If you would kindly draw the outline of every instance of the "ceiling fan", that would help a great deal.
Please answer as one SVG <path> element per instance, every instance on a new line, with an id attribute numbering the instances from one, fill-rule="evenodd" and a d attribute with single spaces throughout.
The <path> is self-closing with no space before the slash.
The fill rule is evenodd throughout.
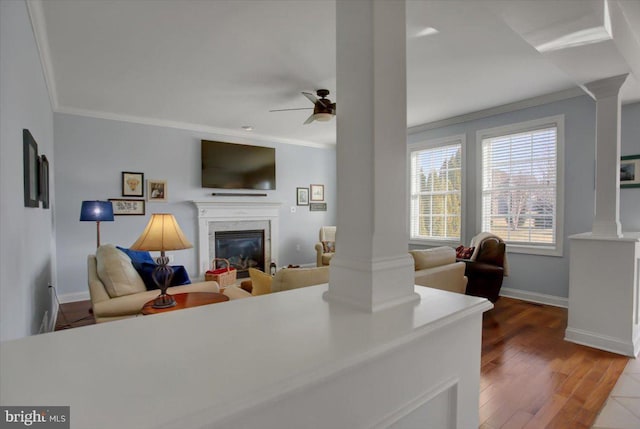
<path id="1" fill-rule="evenodd" d="M 308 92 L 302 92 L 302 94 L 314 104 L 314 108 L 298 108 L 286 109 L 270 110 L 270 112 L 302 110 L 309 110 L 313 109 L 313 113 L 307 119 L 304 123 L 305 125 L 315 121 L 329 121 L 332 117 L 336 115 L 336 103 L 332 103 L 330 99 L 326 98 L 329 95 L 330 91 L 326 89 L 319 89 L 315 92 L 319 98 Z"/>

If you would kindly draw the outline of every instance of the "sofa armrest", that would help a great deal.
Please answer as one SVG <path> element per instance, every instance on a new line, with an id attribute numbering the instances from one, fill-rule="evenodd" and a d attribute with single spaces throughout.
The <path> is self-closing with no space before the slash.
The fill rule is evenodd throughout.
<path id="1" fill-rule="evenodd" d="M 321 267 L 323 266 L 322 257 L 324 249 L 322 243 L 319 242 L 315 244 L 316 255 L 317 257 L 316 261 L 316 265 L 317 267 Z"/>

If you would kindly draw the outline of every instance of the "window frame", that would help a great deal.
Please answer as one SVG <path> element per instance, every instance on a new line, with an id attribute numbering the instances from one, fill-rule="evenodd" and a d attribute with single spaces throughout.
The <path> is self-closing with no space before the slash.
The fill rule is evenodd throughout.
<path id="1" fill-rule="evenodd" d="M 522 133 L 555 126 L 557 130 L 556 141 L 556 218 L 555 245 L 539 245 L 515 244 L 507 242 L 507 251 L 511 253 L 519 253 L 548 256 L 563 257 L 564 229 L 564 156 L 565 136 L 564 115 L 556 115 L 547 117 L 480 130 L 476 131 L 476 177 L 477 181 L 476 194 L 476 226 L 478 231 L 482 231 L 483 206 L 482 202 L 483 194 L 483 140 L 513 134 Z"/>
<path id="2" fill-rule="evenodd" d="M 445 137 L 434 139 L 416 141 L 408 144 L 407 153 L 407 162 L 408 166 L 407 173 L 408 222 L 407 226 L 408 230 L 409 244 L 415 245 L 432 246 L 450 246 L 465 243 L 466 221 L 465 223 L 466 204 L 466 134 L 458 134 Z M 436 239 L 416 238 L 412 237 L 412 229 L 411 225 L 412 213 L 412 201 L 411 183 L 412 171 L 411 158 L 413 152 L 424 150 L 433 149 L 460 143 L 461 149 L 461 192 L 460 225 L 460 239 Z"/>

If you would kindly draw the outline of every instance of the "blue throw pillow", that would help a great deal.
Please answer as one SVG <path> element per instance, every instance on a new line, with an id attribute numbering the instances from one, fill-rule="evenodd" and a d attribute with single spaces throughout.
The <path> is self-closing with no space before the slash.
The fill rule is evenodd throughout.
<path id="1" fill-rule="evenodd" d="M 159 289 L 159 288 L 154 281 L 152 275 L 156 267 L 155 263 L 142 262 L 140 263 L 134 263 L 133 266 L 141 277 L 147 290 Z M 176 286 L 190 284 L 191 282 L 187 272 L 184 266 L 172 266 L 174 273 L 170 286 Z"/>
<path id="2" fill-rule="evenodd" d="M 123 252 L 128 255 L 133 264 L 138 263 L 150 263 L 155 264 L 155 262 L 148 251 L 138 251 L 120 247 L 116 246 L 119 250 Z"/>

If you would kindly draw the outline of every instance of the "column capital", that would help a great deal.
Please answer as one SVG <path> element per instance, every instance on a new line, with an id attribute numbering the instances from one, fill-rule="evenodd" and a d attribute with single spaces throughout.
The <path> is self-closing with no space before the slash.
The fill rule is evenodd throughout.
<path id="1" fill-rule="evenodd" d="M 628 73 L 621 75 L 610 77 L 587 83 L 584 86 L 590 95 L 596 100 L 613 96 L 617 96 L 622 86 L 628 77 Z"/>

